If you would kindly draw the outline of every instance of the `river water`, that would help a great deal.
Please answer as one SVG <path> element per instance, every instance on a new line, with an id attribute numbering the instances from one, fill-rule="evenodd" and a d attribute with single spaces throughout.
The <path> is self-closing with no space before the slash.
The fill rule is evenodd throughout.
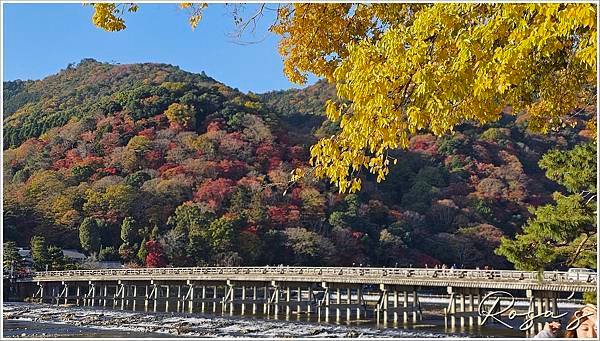
<path id="1" fill-rule="evenodd" d="M 3 331 L 5 337 L 190 337 L 256 337 L 271 338 L 294 337 L 402 337 L 410 338 L 459 337 L 524 337 L 526 333 L 497 324 L 491 324 L 462 329 L 451 330 L 445 327 L 443 317 L 439 314 L 425 315 L 423 320 L 413 324 L 378 324 L 372 320 L 355 320 L 326 323 L 304 315 L 293 315 L 277 319 L 265 316 L 234 316 L 218 314 L 171 312 L 149 312 L 93 307 L 59 306 L 50 304 L 18 303 L 5 302 L 3 308 Z"/>

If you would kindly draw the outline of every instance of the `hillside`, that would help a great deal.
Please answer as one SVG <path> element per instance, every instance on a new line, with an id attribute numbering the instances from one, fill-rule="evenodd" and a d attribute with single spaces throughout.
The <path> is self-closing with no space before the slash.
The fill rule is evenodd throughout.
<path id="1" fill-rule="evenodd" d="M 438 138 L 426 133 L 412 137 L 410 149 L 393 154 L 398 160 L 385 183 L 378 184 L 366 175 L 363 191 L 357 195 L 341 195 L 327 183 L 308 178 L 297 184 L 289 185 L 290 170 L 307 165 L 310 145 L 319 137 L 336 130 L 336 125 L 322 119 L 322 103 L 336 92 L 324 81 L 302 90 L 288 90 L 257 95 L 241 93 L 204 75 L 193 74 L 165 64 L 114 65 L 87 59 L 43 80 L 5 82 L 4 171 L 4 236 L 24 246 L 36 235 L 45 237 L 49 244 L 82 249 L 101 258 L 148 265 L 263 264 L 349 265 L 354 264 L 423 266 L 441 263 L 469 267 L 489 265 L 501 269 L 510 265 L 493 252 L 502 236 L 516 233 L 529 216 L 528 208 L 548 202 L 558 186 L 546 179 L 536 163 L 549 148 L 568 148 L 584 139 L 581 125 L 545 136 L 530 134 L 520 119 L 507 115 L 493 126 L 464 125 L 452 136 Z"/>

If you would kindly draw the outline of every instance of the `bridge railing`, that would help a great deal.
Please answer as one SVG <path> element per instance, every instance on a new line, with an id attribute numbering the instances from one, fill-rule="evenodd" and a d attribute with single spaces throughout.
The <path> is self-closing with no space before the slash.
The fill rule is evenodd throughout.
<path id="1" fill-rule="evenodd" d="M 320 277 L 343 276 L 375 277 L 379 278 L 384 277 L 405 278 L 409 277 L 435 279 L 452 279 L 456 280 L 483 279 L 507 281 L 540 281 L 572 282 L 567 272 L 547 271 L 542 273 L 513 270 L 448 269 L 404 268 L 339 267 L 301 267 L 279 266 L 264 266 L 260 267 L 197 267 L 175 268 L 139 268 L 117 269 L 79 270 L 37 272 L 32 274 L 32 278 L 59 278 L 64 277 L 71 278 L 75 277 L 130 276 L 172 275 L 177 276 L 202 275 L 261 275 L 268 276 L 283 275 L 291 277 Z M 596 282 L 597 278 L 594 274 L 578 280 L 584 282 Z"/>

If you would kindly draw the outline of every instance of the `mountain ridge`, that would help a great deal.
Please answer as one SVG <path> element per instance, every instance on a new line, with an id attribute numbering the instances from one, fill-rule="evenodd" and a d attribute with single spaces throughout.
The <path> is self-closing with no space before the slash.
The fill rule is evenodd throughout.
<path id="1" fill-rule="evenodd" d="M 336 94 L 333 86 L 322 81 L 306 88 L 247 95 L 204 75 L 185 72 L 174 66 L 153 63 L 114 65 L 87 59 L 41 81 L 9 83 L 5 88 L 4 213 L 5 237 L 25 246 L 33 236 L 44 236 L 51 245 L 79 248 L 102 259 L 120 260 L 131 265 L 148 265 L 143 251 L 148 240 L 158 244 L 163 260 L 175 266 L 211 264 L 264 264 L 345 265 L 357 264 L 422 266 L 445 263 L 468 267 L 482 266 L 509 267 L 505 259 L 493 254 L 501 236 L 513 236 L 529 216 L 528 208 L 549 202 L 558 186 L 546 179 L 536 163 L 549 148 L 567 148 L 585 139 L 583 124 L 544 136 L 529 133 L 525 122 L 506 114 L 500 122 L 482 127 L 465 123 L 455 134 L 437 138 L 425 131 L 412 137 L 409 149 L 390 153 L 399 160 L 384 183 L 378 184 L 370 174 L 361 174 L 364 184 L 362 193 L 343 196 L 327 182 L 309 177 L 290 184 L 290 170 L 308 166 L 310 147 L 320 137 L 335 133 L 337 123 L 324 120 L 323 103 Z"/>

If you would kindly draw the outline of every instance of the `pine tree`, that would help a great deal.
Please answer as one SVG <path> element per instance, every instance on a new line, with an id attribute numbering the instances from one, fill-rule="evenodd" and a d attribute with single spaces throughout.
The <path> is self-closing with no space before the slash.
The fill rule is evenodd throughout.
<path id="1" fill-rule="evenodd" d="M 22 263 L 22 258 L 19 254 L 15 242 L 11 241 L 8 241 L 3 244 L 3 266 L 4 270 L 12 269 L 17 270 L 21 267 Z"/>
<path id="2" fill-rule="evenodd" d="M 61 248 L 52 245 L 48 247 L 48 257 L 49 269 L 52 270 L 63 270 L 65 266 L 65 259 L 64 254 Z"/>
<path id="3" fill-rule="evenodd" d="M 157 240 L 159 235 L 159 229 L 157 225 L 155 225 L 152 230 L 151 233 L 151 240 Z"/>
<path id="4" fill-rule="evenodd" d="M 31 245 L 31 255 L 33 262 L 35 270 L 45 270 L 47 265 L 50 266 L 50 260 L 48 252 L 48 246 L 44 237 L 40 236 L 34 236 L 31 240 L 30 247 Z"/>
<path id="5" fill-rule="evenodd" d="M 80 243 L 83 249 L 91 253 L 95 253 L 99 251 L 101 239 L 100 226 L 97 220 L 93 218 L 88 217 L 83 220 L 79 230 Z"/>
<path id="6" fill-rule="evenodd" d="M 544 155 L 539 164 L 541 168 L 546 170 L 546 176 L 555 181 L 566 188 L 566 193 L 554 193 L 555 203 L 531 209 L 532 217 L 523 228 L 523 232 L 517 235 L 514 240 L 503 238 L 500 247 L 496 250 L 497 254 L 505 256 L 517 269 L 528 270 L 553 269 L 572 266 L 596 268 L 596 184 L 596 143 L 591 143 L 580 145 L 569 151 L 551 151 Z"/>
<path id="7" fill-rule="evenodd" d="M 135 220 L 131 217 L 126 217 L 122 222 L 121 226 L 121 230 L 120 234 L 123 244 L 127 244 L 130 245 L 134 242 L 135 234 Z"/>
<path id="8" fill-rule="evenodd" d="M 146 242 L 146 238 L 144 238 L 141 243 L 138 251 L 137 256 L 139 260 L 142 264 L 145 264 L 146 257 L 148 253 L 146 246 L 147 240 Z"/>

